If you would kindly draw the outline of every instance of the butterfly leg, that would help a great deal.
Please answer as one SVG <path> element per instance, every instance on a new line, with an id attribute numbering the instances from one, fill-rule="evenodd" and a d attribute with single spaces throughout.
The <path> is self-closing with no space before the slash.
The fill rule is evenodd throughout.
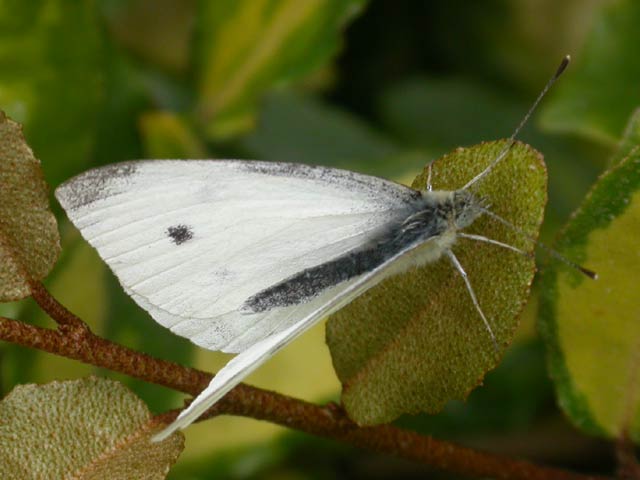
<path id="1" fill-rule="evenodd" d="M 489 323 L 480 306 L 467 274 L 466 272 L 455 255 L 451 250 L 446 250 L 445 253 L 448 256 L 454 267 L 459 273 L 464 281 L 473 303 L 483 321 L 486 328 L 494 345 L 496 352 L 499 352 L 497 341 Z"/>
<path id="2" fill-rule="evenodd" d="M 428 173 L 426 185 L 427 191 L 432 191 L 433 187 L 432 189 L 432 165 L 431 163 L 427 166 L 428 170 Z"/>
<path id="3" fill-rule="evenodd" d="M 520 254 L 527 257 L 532 258 L 533 254 L 525 251 L 513 246 L 484 236 L 473 234 L 469 234 L 462 232 L 458 232 L 457 236 L 478 241 L 487 243 L 511 250 Z"/>
<path id="4" fill-rule="evenodd" d="M 481 207 L 482 212 L 491 218 L 501 223 L 530 241 L 535 245 L 545 251 L 558 260 L 564 263 L 574 269 L 579 271 L 583 274 L 594 280 L 598 278 L 597 273 L 578 264 L 572 261 L 557 251 L 547 246 L 511 223 L 505 219 L 487 209 Z"/>

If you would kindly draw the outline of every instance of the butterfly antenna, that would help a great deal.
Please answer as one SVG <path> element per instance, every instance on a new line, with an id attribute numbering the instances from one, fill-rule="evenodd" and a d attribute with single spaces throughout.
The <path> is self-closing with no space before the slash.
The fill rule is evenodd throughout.
<path id="1" fill-rule="evenodd" d="M 463 190 L 468 188 L 489 174 L 498 163 L 506 157 L 515 143 L 516 138 L 535 110 L 542 99 L 551 87 L 561 75 L 564 72 L 570 61 L 570 56 L 566 55 L 561 62 L 559 66 L 554 74 L 547 83 L 515 130 L 509 138 L 507 143 L 490 165 L 472 179 L 462 188 Z"/>
<path id="2" fill-rule="evenodd" d="M 482 212 L 491 218 L 506 226 L 517 233 L 521 235 L 548 253 L 555 258 L 588 277 L 594 280 L 598 278 L 597 273 L 582 266 L 570 260 L 555 250 L 536 239 L 500 216 L 489 210 L 481 207 Z"/>

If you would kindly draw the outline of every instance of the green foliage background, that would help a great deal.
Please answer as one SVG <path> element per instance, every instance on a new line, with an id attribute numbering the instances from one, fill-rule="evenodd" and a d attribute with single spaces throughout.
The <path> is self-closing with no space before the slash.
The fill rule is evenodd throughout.
<path id="1" fill-rule="evenodd" d="M 549 169 L 550 198 L 542 237 L 549 242 L 580 201 L 615 149 L 628 118 L 640 102 L 640 62 L 637 58 L 639 8 L 635 1 L 564 1 L 512 0 L 429 2 L 377 0 L 230 0 L 213 2 L 190 0 L 43 0 L 28 2 L 0 0 L 0 108 L 21 124 L 52 188 L 74 174 L 96 165 L 137 158 L 250 158 L 340 166 L 409 183 L 425 164 L 455 147 L 508 136 L 563 55 L 570 52 L 576 61 L 521 137 L 543 153 Z M 535 332 L 536 296 L 525 311 L 518 338 L 503 362 L 464 403 L 452 402 L 441 415 L 402 417 L 398 425 L 488 449 L 591 470 L 610 468 L 609 450 L 601 442 L 578 435 L 556 408 L 553 387 L 547 377 L 543 347 Z M 188 429 L 187 448 L 169 478 L 410 478 L 425 474 L 420 467 L 339 446 L 250 420 L 221 418 Z M 89 323 L 95 332 L 151 354 L 214 371 L 227 360 L 224 355 L 201 351 L 161 328 L 128 299 L 110 273 L 54 206 L 62 223 L 63 255 L 47 283 L 57 298 Z M 339 389 L 320 327 L 315 329 L 283 352 L 251 378 L 249 382 L 314 401 L 338 399 Z M 0 347 L 0 393 L 5 396 L 16 384 L 79 377 L 96 371 L 89 367 L 4 343 Z M 156 412 L 179 406 L 181 396 L 165 389 L 111 374 L 132 388 Z M 0 314 L 42 325 L 50 324 L 30 301 L 0 305 Z"/>

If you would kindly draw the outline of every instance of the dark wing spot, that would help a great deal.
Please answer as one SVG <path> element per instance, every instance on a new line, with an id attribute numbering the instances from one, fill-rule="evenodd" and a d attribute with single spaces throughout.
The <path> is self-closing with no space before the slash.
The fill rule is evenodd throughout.
<path id="1" fill-rule="evenodd" d="M 169 227 L 166 232 L 167 234 L 176 245 L 180 245 L 192 239 L 193 237 L 193 233 L 190 227 L 186 225 L 181 224 Z"/>

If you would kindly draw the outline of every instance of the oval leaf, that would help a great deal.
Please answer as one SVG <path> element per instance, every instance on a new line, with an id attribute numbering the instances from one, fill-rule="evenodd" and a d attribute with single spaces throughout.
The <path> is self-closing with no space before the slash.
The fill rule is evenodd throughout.
<path id="1" fill-rule="evenodd" d="M 638 373 L 640 366 L 640 298 L 637 280 L 640 264 L 638 248 L 638 233 L 640 229 L 640 144 L 628 157 L 603 174 L 567 226 L 558 244 L 558 249 L 570 257 L 596 271 L 600 278 L 592 282 L 558 263 L 550 265 L 543 277 L 543 292 L 540 309 L 540 331 L 548 346 L 550 372 L 555 382 L 560 405 L 575 424 L 589 433 L 610 437 L 629 435 L 636 443 L 640 442 L 640 385 Z"/>
<path id="2" fill-rule="evenodd" d="M 30 295 L 29 280 L 42 280 L 47 275 L 57 260 L 60 250 L 60 242 L 55 218 L 49 208 L 47 187 L 38 161 L 24 139 L 21 126 L 9 119 L 0 110 L 0 301 L 11 301 L 20 299 Z"/>
<path id="3" fill-rule="evenodd" d="M 240 133 L 252 126 L 255 107 L 262 93 L 276 84 L 302 77 L 319 67 L 335 53 L 339 44 L 339 33 L 344 24 L 358 12 L 364 4 L 365 0 L 309 0 L 302 2 L 295 0 L 219 0 L 215 2 L 202 2 L 198 18 L 202 25 L 199 37 L 199 71 L 200 98 L 198 108 L 199 118 L 204 124 L 210 138 L 223 138 Z"/>
<path id="4" fill-rule="evenodd" d="M 487 371 L 496 366 L 498 359 L 490 337 L 459 275 L 444 257 L 422 268 L 388 279 L 333 316 L 327 325 L 327 340 L 336 370 L 343 384 L 342 401 L 351 418 L 362 425 L 389 422 L 404 413 L 437 412 L 451 399 L 464 398 L 480 382 Z M 511 342 L 517 323 L 517 316 L 526 301 L 535 269 L 533 260 L 503 248 L 460 238 L 453 250 L 466 271 L 501 347 Z M 528 146 L 517 144 L 507 158 L 479 184 L 476 192 L 490 201 L 492 211 L 504 217 L 532 236 L 537 236 L 546 200 L 546 172 L 540 154 Z M 495 142 L 456 150 L 433 163 L 433 187 L 439 191 L 459 188 L 494 159 L 505 143 Z M 487 217 L 477 220 L 468 230 L 531 252 L 533 243 Z M 425 188 L 426 176 L 426 171 L 414 181 L 414 188 Z"/>
<path id="5" fill-rule="evenodd" d="M 0 478 L 37 478 L 112 479 L 116 478 L 163 479 L 183 448 L 183 436 L 180 432 L 159 443 L 151 443 L 149 439 L 160 427 L 153 422 L 145 405 L 134 394 L 117 382 L 93 377 L 79 380 L 55 382 L 44 385 L 24 385 L 16 387 L 0 404 Z"/>

